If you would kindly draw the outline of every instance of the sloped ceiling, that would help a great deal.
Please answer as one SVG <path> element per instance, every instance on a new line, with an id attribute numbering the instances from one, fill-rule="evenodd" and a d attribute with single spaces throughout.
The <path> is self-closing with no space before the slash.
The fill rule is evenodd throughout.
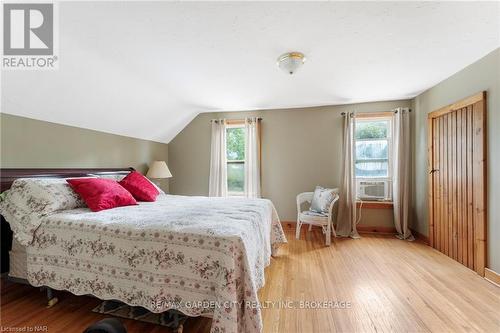
<path id="1" fill-rule="evenodd" d="M 48 121 L 167 143 L 200 112 L 285 108 L 411 98 L 480 58 L 500 45 L 500 3 L 456 2 L 356 2 L 289 2 L 72 2 L 60 4 L 60 68 L 55 71 L 2 71 L 2 112 Z M 306 53 L 306 65 L 294 76 L 287 75 L 276 68 L 276 59 L 281 53 L 295 50 Z"/>

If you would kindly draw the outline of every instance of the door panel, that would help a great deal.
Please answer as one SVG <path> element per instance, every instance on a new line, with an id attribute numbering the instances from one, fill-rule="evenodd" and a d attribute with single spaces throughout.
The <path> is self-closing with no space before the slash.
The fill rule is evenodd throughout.
<path id="1" fill-rule="evenodd" d="M 486 124 L 486 94 L 483 92 L 429 114 L 429 214 L 430 242 L 433 247 L 482 275 L 486 264 L 486 168 L 485 134 Z"/>

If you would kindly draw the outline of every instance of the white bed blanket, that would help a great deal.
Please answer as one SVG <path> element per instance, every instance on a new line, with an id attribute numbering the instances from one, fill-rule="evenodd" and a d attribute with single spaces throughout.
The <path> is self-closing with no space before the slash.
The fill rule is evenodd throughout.
<path id="1" fill-rule="evenodd" d="M 35 286 L 47 286 L 57 289 L 67 290 L 77 295 L 92 294 L 102 299 L 117 299 L 130 305 L 141 306 L 155 312 L 162 312 L 173 307 L 190 316 L 206 315 L 213 316 L 212 332 L 262 332 L 262 323 L 257 292 L 264 284 L 264 268 L 269 265 L 272 251 L 286 241 L 279 219 L 271 201 L 263 199 L 190 197 L 168 195 L 160 195 L 156 202 L 96 212 L 83 208 L 64 211 L 44 217 L 33 235 L 33 242 L 27 247 L 28 259 L 28 281 Z"/>

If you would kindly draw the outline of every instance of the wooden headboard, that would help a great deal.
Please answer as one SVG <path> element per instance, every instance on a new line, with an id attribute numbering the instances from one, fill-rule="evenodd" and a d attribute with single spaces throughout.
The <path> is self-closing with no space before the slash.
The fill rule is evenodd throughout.
<path id="1" fill-rule="evenodd" d="M 55 168 L 39 169 L 17 168 L 0 168 L 0 193 L 10 188 L 15 179 L 22 178 L 34 178 L 43 177 L 58 178 L 83 177 L 93 175 L 113 175 L 126 174 L 134 170 L 132 167 L 127 168 L 69 168 L 59 169 Z M 0 260 L 1 264 L 1 273 L 7 272 L 9 268 L 9 253 L 12 243 L 12 232 L 9 225 L 2 216 L 1 219 L 1 256 Z"/>

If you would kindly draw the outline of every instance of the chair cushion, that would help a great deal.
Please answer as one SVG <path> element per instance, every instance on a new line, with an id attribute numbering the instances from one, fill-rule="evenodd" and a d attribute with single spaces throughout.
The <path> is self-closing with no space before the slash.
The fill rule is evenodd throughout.
<path id="1" fill-rule="evenodd" d="M 324 188 L 320 186 L 316 186 L 311 204 L 310 211 L 320 213 L 324 213 L 328 214 L 329 207 L 334 198 L 335 191 L 334 189 Z"/>
<path id="2" fill-rule="evenodd" d="M 300 213 L 299 218 L 301 222 L 305 223 L 324 224 L 326 225 L 328 222 L 328 214 L 312 212 L 313 211 L 305 211 Z"/>
<path id="3" fill-rule="evenodd" d="M 304 211 L 300 214 L 306 215 L 305 216 L 322 217 L 328 217 L 328 213 L 319 213 L 314 211 L 308 210 L 310 211 Z"/>

